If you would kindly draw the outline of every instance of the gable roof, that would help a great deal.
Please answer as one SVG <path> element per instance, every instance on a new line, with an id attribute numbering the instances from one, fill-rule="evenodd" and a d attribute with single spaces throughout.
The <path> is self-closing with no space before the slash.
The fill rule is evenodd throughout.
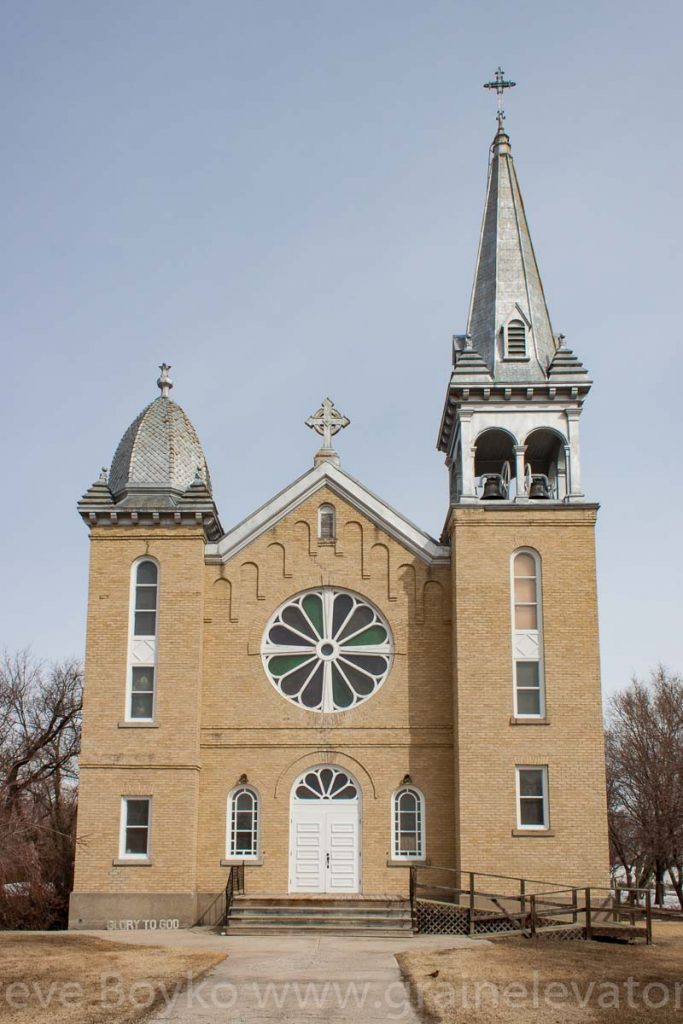
<path id="1" fill-rule="evenodd" d="M 224 563 L 254 540 L 269 530 L 321 488 L 326 487 L 346 501 L 409 550 L 429 564 L 447 564 L 450 560 L 450 548 L 439 543 L 362 485 L 359 481 L 328 461 L 324 461 L 307 472 L 222 536 L 217 542 L 207 544 L 205 549 L 206 561 L 212 563 Z"/>

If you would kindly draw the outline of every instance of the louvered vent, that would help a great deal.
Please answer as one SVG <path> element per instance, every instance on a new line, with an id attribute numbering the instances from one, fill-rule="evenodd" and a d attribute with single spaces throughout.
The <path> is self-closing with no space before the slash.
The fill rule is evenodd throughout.
<path id="1" fill-rule="evenodd" d="M 509 322 L 507 326 L 507 339 L 506 354 L 508 358 L 523 358 L 527 356 L 526 335 L 526 327 L 523 321 L 518 319 L 514 319 Z"/>

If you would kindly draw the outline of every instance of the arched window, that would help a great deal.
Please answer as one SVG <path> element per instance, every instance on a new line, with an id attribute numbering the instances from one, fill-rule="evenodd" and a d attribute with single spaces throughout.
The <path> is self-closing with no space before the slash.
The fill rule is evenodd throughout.
<path id="1" fill-rule="evenodd" d="M 513 606 L 514 715 L 519 718 L 544 717 L 544 693 L 542 626 L 540 580 L 540 558 L 535 551 L 523 550 L 514 554 L 512 562 Z"/>
<path id="2" fill-rule="evenodd" d="M 228 831 L 227 856 L 232 859 L 247 860 L 257 860 L 259 855 L 259 795 L 252 787 L 242 786 L 231 792 L 228 798 Z"/>
<path id="3" fill-rule="evenodd" d="M 129 650 L 129 667 L 125 717 L 127 721 L 150 722 L 154 720 L 155 702 L 155 669 L 157 657 L 157 629 L 159 578 L 159 569 L 157 563 L 149 559 L 143 559 L 133 564 L 131 602 L 132 602 Z"/>
<path id="4" fill-rule="evenodd" d="M 509 359 L 524 359 L 527 355 L 527 329 L 523 320 L 516 318 L 509 321 L 505 330 L 505 356 Z"/>
<path id="5" fill-rule="evenodd" d="M 331 541 L 335 539 L 336 535 L 336 514 L 334 506 L 327 504 L 323 504 L 318 511 L 318 539 L 324 541 Z"/>
<path id="6" fill-rule="evenodd" d="M 425 859 L 424 799 L 420 791 L 412 787 L 402 787 L 392 797 L 392 859 L 407 860 Z"/>
<path id="7" fill-rule="evenodd" d="M 135 585 L 134 637 L 156 637 L 157 600 L 158 586 L 158 569 L 156 564 L 148 559 L 138 563 L 136 572 Z"/>

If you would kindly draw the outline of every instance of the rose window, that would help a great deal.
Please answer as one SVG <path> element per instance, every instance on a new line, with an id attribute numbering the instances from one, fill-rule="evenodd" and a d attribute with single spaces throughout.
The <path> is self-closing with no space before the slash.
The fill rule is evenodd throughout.
<path id="1" fill-rule="evenodd" d="M 272 683 L 285 698 L 306 709 L 328 712 L 342 711 L 355 706 L 374 694 L 384 681 L 391 667 L 393 646 L 388 624 L 370 603 L 351 593 L 330 588 L 323 588 L 298 595 L 281 607 L 271 619 L 265 631 L 261 652 L 265 669 Z"/>

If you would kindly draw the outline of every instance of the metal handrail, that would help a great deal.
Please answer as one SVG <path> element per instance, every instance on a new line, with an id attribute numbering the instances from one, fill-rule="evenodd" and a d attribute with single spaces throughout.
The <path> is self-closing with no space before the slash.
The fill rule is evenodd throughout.
<path id="1" fill-rule="evenodd" d="M 231 866 L 224 889 L 219 892 L 198 918 L 193 927 L 203 927 L 207 922 L 223 930 L 227 924 L 230 908 L 236 894 L 244 894 L 244 862 Z M 217 920 L 211 921 L 212 912 L 220 902 L 222 906 L 220 915 Z"/>

